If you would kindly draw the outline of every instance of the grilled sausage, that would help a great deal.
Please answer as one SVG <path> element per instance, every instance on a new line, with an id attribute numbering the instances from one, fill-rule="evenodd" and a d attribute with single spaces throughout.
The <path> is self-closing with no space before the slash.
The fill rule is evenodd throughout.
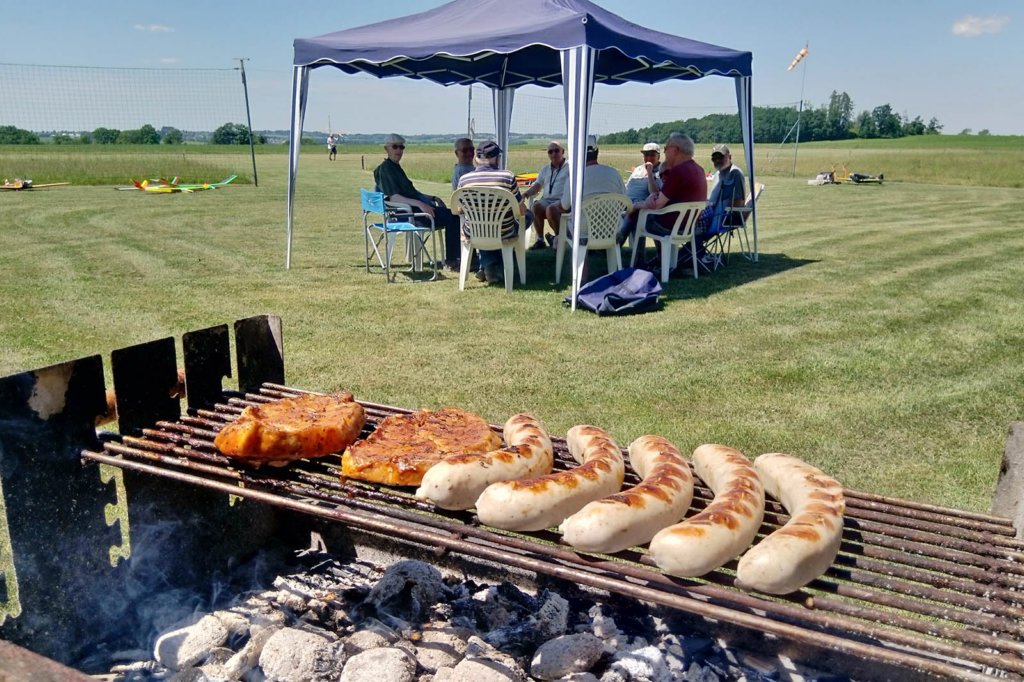
<path id="1" fill-rule="evenodd" d="M 792 456 L 776 453 L 759 455 L 753 465 L 761 477 L 767 492 L 781 502 L 790 515 L 790 520 L 748 551 L 738 562 L 736 583 L 742 587 L 772 594 L 786 594 L 797 590 L 825 572 L 835 559 L 841 542 L 845 501 L 841 484 L 820 470 Z"/>
<path id="2" fill-rule="evenodd" d="M 763 519 L 764 507 L 764 489 L 759 477 L 748 459 L 739 451 L 723 445 L 707 444 L 698 447 L 693 454 L 693 463 L 696 473 L 716 495 L 705 510 L 682 522 L 664 529 L 656 534 L 650 544 L 650 554 L 657 565 L 667 573 L 680 576 L 700 576 L 722 565 L 740 554 L 751 544 Z"/>
<path id="3" fill-rule="evenodd" d="M 516 414 L 505 422 L 503 432 L 508 448 L 495 450 L 484 454 L 463 454 L 450 457 L 436 464 L 427 470 L 415 494 L 417 498 L 428 500 L 444 509 L 459 510 L 469 509 L 488 485 L 494 482 L 540 476 L 550 472 L 553 465 L 553 448 L 548 435 L 539 421 L 528 414 Z"/>
<path id="4" fill-rule="evenodd" d="M 689 465 L 675 446 L 666 439 L 656 435 L 645 435 L 634 440 L 628 448 L 630 462 L 633 468 L 643 479 L 640 484 L 625 491 L 591 502 L 563 522 L 560 527 L 565 542 L 580 550 L 611 553 L 648 542 L 658 531 L 682 518 L 689 506 L 693 495 L 693 480 Z"/>
<path id="5" fill-rule="evenodd" d="M 597 426 L 579 425 L 570 429 L 567 435 L 567 443 L 570 453 L 581 465 L 572 469 L 523 480 L 493 483 L 484 490 L 475 504 L 480 522 L 502 529 L 524 531 L 542 530 L 556 525 L 591 501 L 607 496 L 620 490 L 624 477 L 624 462 L 620 449 L 607 432 Z"/>

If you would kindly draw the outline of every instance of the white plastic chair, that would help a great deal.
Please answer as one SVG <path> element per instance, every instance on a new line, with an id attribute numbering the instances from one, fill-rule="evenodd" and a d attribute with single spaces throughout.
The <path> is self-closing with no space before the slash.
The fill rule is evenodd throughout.
<path id="1" fill-rule="evenodd" d="M 588 250 L 605 250 L 608 261 L 608 271 L 613 272 L 623 268 L 621 254 L 616 238 L 623 215 L 632 208 L 632 203 L 626 195 L 615 193 L 599 193 L 586 196 L 582 199 L 581 216 L 580 251 L 576 255 L 574 266 L 577 271 L 577 281 L 582 281 L 582 272 Z M 556 250 L 555 283 L 559 283 L 567 243 L 572 224 L 572 213 L 564 213 L 561 218 Z"/>
<path id="2" fill-rule="evenodd" d="M 707 201 L 671 203 L 660 209 L 642 209 L 639 213 L 630 266 L 635 266 L 638 253 L 644 251 L 645 237 L 661 243 L 661 282 L 668 282 L 670 272 L 678 260 L 678 249 L 689 244 L 694 278 L 698 278 L 698 265 L 696 241 L 694 231 L 696 222 L 702 211 L 706 207 Z M 671 233 L 663 235 L 652 234 L 646 230 L 648 216 L 658 216 L 676 213 Z"/>
<path id="3" fill-rule="evenodd" d="M 518 263 L 521 284 L 526 285 L 526 223 L 525 218 L 514 195 L 506 189 L 482 186 L 476 187 L 471 186 L 458 189 L 453 193 L 451 204 L 456 212 L 460 214 L 463 227 L 459 290 L 464 290 L 473 250 L 502 250 L 506 292 L 511 293 L 514 270 L 513 252 Z M 517 233 L 514 239 L 502 240 L 502 226 L 510 212 L 518 223 Z M 470 237 L 466 238 L 465 234 L 468 229 Z"/>

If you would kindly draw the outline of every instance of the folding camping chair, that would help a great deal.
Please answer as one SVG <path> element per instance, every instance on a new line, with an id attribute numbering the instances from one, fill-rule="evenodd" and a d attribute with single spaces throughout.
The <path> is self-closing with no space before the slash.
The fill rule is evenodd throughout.
<path id="1" fill-rule="evenodd" d="M 749 260 L 754 260 L 747 231 L 747 222 L 753 210 L 753 205 L 759 198 L 765 187 L 764 183 L 756 183 L 752 193 L 748 193 L 743 206 L 737 207 L 725 207 L 722 214 L 713 217 L 712 224 L 707 228 L 709 237 L 706 242 L 706 250 L 711 256 L 715 263 L 727 263 L 731 248 L 734 233 L 740 246 L 740 253 Z"/>
<path id="2" fill-rule="evenodd" d="M 397 237 L 403 234 L 406 238 L 406 247 L 409 265 L 412 271 L 422 270 L 424 258 L 428 258 L 432 269 L 431 281 L 437 280 L 437 246 L 432 217 L 425 213 L 413 213 L 386 203 L 383 193 L 361 188 L 361 199 L 363 214 L 364 240 L 366 271 L 370 272 L 370 259 L 375 255 L 386 277 L 386 283 L 394 281 L 392 256 Z M 429 220 L 429 225 L 421 226 L 409 221 L 415 217 L 421 217 Z M 428 240 L 432 249 L 428 252 L 427 245 Z"/>

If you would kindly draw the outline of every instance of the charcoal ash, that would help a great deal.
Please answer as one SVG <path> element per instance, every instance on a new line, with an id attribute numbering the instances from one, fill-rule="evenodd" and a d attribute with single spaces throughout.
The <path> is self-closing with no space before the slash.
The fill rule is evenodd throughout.
<path id="1" fill-rule="evenodd" d="M 210 682 L 380 682 L 422 680 L 429 682 L 561 680 L 580 682 L 651 682 L 791 679 L 773 659 L 732 652 L 725 642 L 690 632 L 673 617 L 639 602 L 608 595 L 601 599 L 568 583 L 538 588 L 534 594 L 507 580 L 489 584 L 458 575 L 444 575 L 429 563 L 413 560 L 396 561 L 385 569 L 359 560 L 341 562 L 323 553 L 304 559 L 296 572 L 277 576 L 266 589 L 244 593 L 226 608 L 198 614 L 156 636 L 151 659 L 120 662 L 110 670 L 110 682 L 147 682 L 155 680 Z"/>

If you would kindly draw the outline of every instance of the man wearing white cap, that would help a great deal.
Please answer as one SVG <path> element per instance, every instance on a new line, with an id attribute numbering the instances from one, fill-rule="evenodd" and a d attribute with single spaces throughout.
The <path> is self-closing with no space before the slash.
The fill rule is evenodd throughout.
<path id="1" fill-rule="evenodd" d="M 642 146 L 643 163 L 635 167 L 625 184 L 626 194 L 634 203 L 645 201 L 650 195 L 659 191 L 661 187 L 660 172 L 661 165 L 660 161 L 661 149 L 657 143 L 649 142 Z"/>

